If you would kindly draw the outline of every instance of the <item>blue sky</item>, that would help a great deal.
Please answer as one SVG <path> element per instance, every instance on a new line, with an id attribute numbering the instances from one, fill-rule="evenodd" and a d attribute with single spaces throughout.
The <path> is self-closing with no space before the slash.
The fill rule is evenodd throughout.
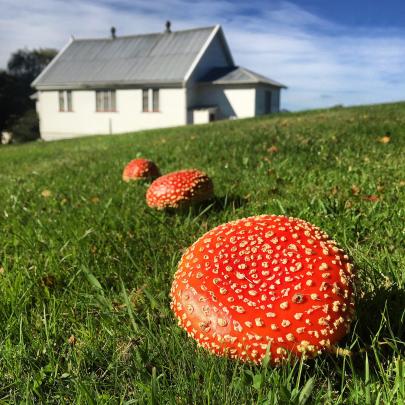
<path id="1" fill-rule="evenodd" d="M 334 0 L 302 0 L 300 1 L 290 1 L 293 3 L 304 8 L 308 11 L 321 17 L 335 22 L 336 23 L 348 26 L 370 28 L 380 27 L 386 29 L 392 27 L 396 27 L 400 28 L 405 26 L 405 2 L 402 0 Z"/>
<path id="2" fill-rule="evenodd" d="M 0 0 L 0 67 L 4 67 L 11 52 L 21 47 L 62 47 L 72 34 L 76 37 L 100 37 L 108 35 L 110 26 L 116 26 L 118 35 L 163 31 L 164 21 L 170 18 L 174 30 L 218 24 L 222 25 L 236 63 L 286 84 L 290 88 L 282 95 L 282 107 L 293 110 L 332 106 L 338 104 L 348 105 L 385 102 L 405 99 L 405 1 L 393 0 L 288 0 L 248 0 L 243 1 L 227 0 L 68 0 Z"/>

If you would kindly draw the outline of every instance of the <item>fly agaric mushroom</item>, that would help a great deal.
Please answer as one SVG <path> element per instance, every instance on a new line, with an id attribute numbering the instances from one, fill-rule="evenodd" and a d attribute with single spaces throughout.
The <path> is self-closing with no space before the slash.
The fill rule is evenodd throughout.
<path id="1" fill-rule="evenodd" d="M 160 172 L 158 168 L 155 163 L 147 159 L 139 158 L 130 161 L 124 169 L 122 177 L 125 182 L 128 182 L 133 180 L 150 179 L 154 179 L 160 176 Z"/>
<path id="2" fill-rule="evenodd" d="M 322 352 L 331 349 L 347 333 L 354 314 L 354 299 L 352 266 L 347 255 L 320 229 L 304 220 L 274 215 L 264 215 L 242 219 L 221 225 L 209 231 L 186 250 L 181 259 L 171 289 L 171 307 L 181 327 L 203 347 L 218 355 L 225 355 L 233 358 L 260 363 L 269 349 L 271 363 L 275 365 L 288 357 L 289 353 L 296 356 L 313 357 Z"/>
<path id="3" fill-rule="evenodd" d="M 209 199 L 213 197 L 213 184 L 210 178 L 203 172 L 196 169 L 188 169 L 167 174 L 156 179 L 150 186 L 146 194 L 146 198 L 148 206 L 159 209 L 184 207 L 189 205 Z"/>

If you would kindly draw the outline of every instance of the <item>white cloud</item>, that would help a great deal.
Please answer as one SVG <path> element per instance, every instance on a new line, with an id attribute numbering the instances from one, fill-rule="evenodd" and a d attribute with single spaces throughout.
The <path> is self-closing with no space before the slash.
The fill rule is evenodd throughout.
<path id="1" fill-rule="evenodd" d="M 161 0 L 157 1 L 123 0 L 72 0 L 68 1 L 52 0 L 0 0 L 0 66 L 4 67 L 11 52 L 21 47 L 62 47 L 72 33 L 78 37 L 95 37 L 108 35 L 111 25 L 117 26 L 117 35 L 159 31 L 163 30 L 165 19 L 172 20 L 174 29 L 178 29 L 217 24 L 222 24 L 236 62 L 288 85 L 289 89 L 283 94 L 283 108 L 298 109 L 344 104 L 357 104 L 383 102 L 402 99 L 405 92 L 405 31 L 371 29 L 367 30 L 344 27 L 321 18 L 287 1 L 276 0 L 271 3 L 258 0 L 238 3 L 231 0 L 194 0 L 191 7 L 189 0 Z"/>

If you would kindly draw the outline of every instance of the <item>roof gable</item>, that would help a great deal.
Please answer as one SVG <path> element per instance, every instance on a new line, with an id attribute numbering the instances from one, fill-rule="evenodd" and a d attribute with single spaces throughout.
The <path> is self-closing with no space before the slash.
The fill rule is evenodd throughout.
<path id="1" fill-rule="evenodd" d="M 218 27 L 207 27 L 197 29 L 164 33 L 160 33 L 103 39 L 81 39 L 71 41 L 55 58 L 51 63 L 35 80 L 32 85 L 39 89 L 62 88 L 70 87 L 77 88 L 129 85 L 183 83 L 198 58 L 213 36 Z"/>
<path id="2" fill-rule="evenodd" d="M 199 83 L 209 83 L 221 85 L 222 84 L 257 84 L 262 83 L 271 85 L 275 87 L 286 88 L 286 86 L 278 82 L 245 68 L 238 66 L 231 66 L 233 67 L 218 68 L 214 68 L 209 71 L 205 76 L 200 79 Z"/>
<path id="3" fill-rule="evenodd" d="M 201 50 L 186 76 L 186 81 L 192 83 L 196 82 L 214 67 L 227 67 L 234 66 L 234 61 L 221 27 L 218 24 L 212 33 L 210 39 Z"/>

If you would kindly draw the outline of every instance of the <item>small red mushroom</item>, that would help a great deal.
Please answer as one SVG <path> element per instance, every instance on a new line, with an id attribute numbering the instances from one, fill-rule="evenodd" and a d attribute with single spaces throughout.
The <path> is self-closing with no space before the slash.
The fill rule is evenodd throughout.
<path id="1" fill-rule="evenodd" d="M 154 179 L 160 176 L 160 172 L 158 168 L 155 163 L 147 159 L 139 158 L 130 161 L 125 167 L 123 173 L 122 178 L 126 183 L 133 180 L 150 179 Z"/>
<path id="2" fill-rule="evenodd" d="M 188 169 L 167 174 L 156 179 L 150 186 L 146 194 L 146 199 L 148 206 L 159 209 L 184 207 L 189 205 L 209 199 L 213 197 L 213 184 L 211 179 L 203 172 L 196 169 Z"/>
<path id="3" fill-rule="evenodd" d="M 271 364 L 276 365 L 290 355 L 312 357 L 324 351 L 333 349 L 335 344 L 348 332 L 350 323 L 354 315 L 354 299 L 352 266 L 347 255 L 320 229 L 304 220 L 274 215 L 264 215 L 242 219 L 221 225 L 209 231 L 186 250 L 181 259 L 171 287 L 171 307 L 181 327 L 202 346 L 215 354 L 260 363 L 269 349 Z"/>

